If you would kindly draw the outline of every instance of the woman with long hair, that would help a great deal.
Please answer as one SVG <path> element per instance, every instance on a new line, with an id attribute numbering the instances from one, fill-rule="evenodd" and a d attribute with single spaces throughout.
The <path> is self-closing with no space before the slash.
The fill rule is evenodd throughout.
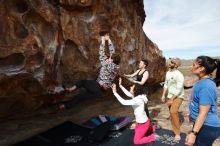
<path id="1" fill-rule="evenodd" d="M 144 59 L 141 59 L 138 65 L 138 71 L 137 69 L 134 73 L 130 74 L 124 74 L 125 77 L 129 79 L 129 81 L 130 81 L 135 84 L 137 85 L 141 85 L 143 88 L 142 92 L 144 92 L 142 93 L 148 95 L 149 91 L 149 84 L 148 86 L 147 81 L 149 77 L 149 73 L 146 68 L 147 68 L 148 64 L 148 61 Z M 148 107 L 146 103 L 145 110 L 146 112 L 148 117 L 150 116 L 149 113 Z M 135 78 L 135 79 L 132 78 L 136 77 Z"/>
<path id="2" fill-rule="evenodd" d="M 155 131 L 155 127 L 150 125 L 150 119 L 148 118 L 144 109 L 145 103 L 147 103 L 148 99 L 147 98 L 145 93 L 144 95 L 141 91 L 140 93 L 141 90 L 143 87 L 136 85 L 132 85 L 130 88 L 130 92 L 123 87 L 121 83 L 122 83 L 122 81 L 120 77 L 119 80 L 119 86 L 126 95 L 132 99 L 127 100 L 123 99 L 117 92 L 115 83 L 114 85 L 113 83 L 112 89 L 113 93 L 118 100 L 122 105 L 129 105 L 133 107 L 136 122 L 134 140 L 134 144 L 142 144 L 152 142 L 156 140 L 157 138 L 159 141 L 159 136 L 156 134 L 151 134 L 147 136 L 146 135 L 147 133 L 151 133 Z M 140 88 L 142 88 L 141 89 L 137 89 Z"/>
<path id="3" fill-rule="evenodd" d="M 191 72 L 197 76 L 198 76 L 199 80 L 197 81 L 193 87 L 191 97 L 191 101 L 189 105 L 190 117 L 193 123 L 193 127 L 190 133 L 187 137 L 186 140 L 185 144 L 187 145 L 202 146 L 212 146 L 213 142 L 220 136 L 220 119 L 218 116 L 218 105 L 217 101 L 218 95 L 217 86 L 219 85 L 220 79 L 220 61 L 207 56 L 200 56 L 193 62 Z M 215 79 L 212 76 L 212 74 L 215 69 L 217 69 Z"/>

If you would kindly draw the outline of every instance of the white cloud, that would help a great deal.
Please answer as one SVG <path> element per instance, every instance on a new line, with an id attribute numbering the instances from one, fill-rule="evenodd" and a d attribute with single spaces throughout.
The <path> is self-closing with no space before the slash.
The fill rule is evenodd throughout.
<path id="1" fill-rule="evenodd" d="M 164 51 L 169 50 L 181 49 L 182 50 L 192 48 L 196 49 L 203 48 L 207 48 L 220 47 L 220 1 L 218 0 L 209 0 L 211 1 L 203 0 L 144 0 L 145 8 L 146 16 L 147 14 L 143 28 L 147 36 L 154 42 L 158 45 L 160 49 Z"/>

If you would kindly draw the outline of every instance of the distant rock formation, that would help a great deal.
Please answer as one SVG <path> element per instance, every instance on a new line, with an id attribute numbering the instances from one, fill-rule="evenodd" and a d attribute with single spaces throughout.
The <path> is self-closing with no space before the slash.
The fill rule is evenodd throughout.
<path id="1" fill-rule="evenodd" d="M 121 66 L 120 73 L 130 73 L 137 68 L 137 63 L 140 58 L 145 58 L 149 60 L 149 65 L 148 69 L 150 73 L 149 83 L 152 85 L 160 82 L 164 80 L 165 70 L 165 59 L 156 44 L 149 40 L 143 31 L 142 26 L 145 19 L 145 14 L 143 6 L 143 0 L 32 0 L 0 0 L 0 71 L 0 101 L 1 99 L 0 109 L 1 115 L 7 115 L 22 111 L 30 111 L 38 108 L 47 102 L 47 89 L 53 88 L 56 84 L 69 84 L 78 79 L 86 79 L 90 78 L 95 79 L 99 70 L 98 52 L 100 40 L 99 33 L 103 31 L 109 31 L 113 42 L 116 48 L 116 52 L 121 54 L 122 61 Z"/>

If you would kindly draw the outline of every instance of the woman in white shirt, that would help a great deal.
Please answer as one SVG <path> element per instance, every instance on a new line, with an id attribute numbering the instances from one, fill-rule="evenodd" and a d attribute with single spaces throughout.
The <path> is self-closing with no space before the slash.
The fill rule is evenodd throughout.
<path id="1" fill-rule="evenodd" d="M 147 136 L 146 137 L 146 133 L 151 133 L 155 131 L 155 127 L 150 125 L 150 119 L 148 118 L 144 109 L 145 103 L 147 103 L 148 99 L 147 100 L 146 94 L 139 94 L 137 93 L 142 92 L 137 88 L 141 88 L 141 86 L 136 85 L 136 88 L 135 85 L 134 85 L 130 87 L 130 92 L 124 88 L 121 84 L 123 79 L 119 78 L 119 86 L 126 95 L 133 99 L 126 100 L 121 97 L 117 92 L 116 88 L 116 84 L 113 84 L 112 89 L 113 93 L 118 100 L 122 105 L 131 105 L 134 111 L 134 113 L 136 121 L 135 131 L 134 140 L 134 144 L 143 144 L 155 141 L 157 137 L 158 140 L 159 138 L 159 136 L 155 134 L 151 134 Z M 135 97 L 134 95 L 135 92 Z"/>

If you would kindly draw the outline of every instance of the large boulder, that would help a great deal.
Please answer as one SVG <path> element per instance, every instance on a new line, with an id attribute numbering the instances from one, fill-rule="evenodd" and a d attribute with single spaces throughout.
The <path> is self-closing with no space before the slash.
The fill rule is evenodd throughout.
<path id="1" fill-rule="evenodd" d="M 165 59 L 156 44 L 151 41 L 145 34 L 142 28 L 145 16 L 143 0 L 49 0 L 35 0 L 31 1 L 25 0 L 1 0 L 0 11 L 0 92 L 0 96 L 1 104 L 0 111 L 4 113 L 12 113 L 16 111 L 27 111 L 36 109 L 49 102 L 47 95 L 47 89 L 60 84 L 70 84 L 74 81 L 81 79 L 93 79 L 97 78 L 100 65 L 98 58 L 98 52 L 100 40 L 100 32 L 105 31 L 109 31 L 117 53 L 121 54 L 122 61 L 121 63 L 120 74 L 126 73 L 130 73 L 137 69 L 137 63 L 142 58 L 149 60 L 149 65 L 148 69 L 150 74 L 149 84 L 153 85 L 159 83 L 164 80 L 165 68 Z"/>

